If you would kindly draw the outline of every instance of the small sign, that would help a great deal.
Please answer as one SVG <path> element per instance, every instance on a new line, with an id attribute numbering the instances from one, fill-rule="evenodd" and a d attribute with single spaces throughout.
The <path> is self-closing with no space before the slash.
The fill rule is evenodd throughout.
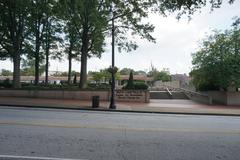
<path id="1" fill-rule="evenodd" d="M 141 90 L 117 90 L 116 93 L 116 99 L 120 101 L 125 101 L 136 102 L 134 101 L 139 102 L 145 102 L 146 98 L 146 92 Z"/>

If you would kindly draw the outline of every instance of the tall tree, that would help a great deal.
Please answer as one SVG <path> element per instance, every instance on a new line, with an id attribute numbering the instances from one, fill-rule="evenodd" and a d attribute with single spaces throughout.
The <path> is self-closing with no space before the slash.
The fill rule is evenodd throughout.
<path id="1" fill-rule="evenodd" d="M 81 44 L 80 33 L 80 24 L 77 17 L 75 9 L 77 10 L 78 7 L 75 8 L 75 4 L 79 3 L 78 2 L 67 0 L 61 0 L 58 6 L 59 9 L 60 7 L 59 17 L 63 20 L 65 25 L 64 28 L 64 33 L 65 35 L 64 40 L 65 50 L 64 52 L 66 53 L 68 61 L 68 83 L 69 85 L 72 81 L 70 77 L 75 76 L 73 72 L 72 74 L 72 62 L 74 59 L 79 61 Z M 73 10 L 74 8 L 74 12 Z"/>
<path id="2" fill-rule="evenodd" d="M 51 1 L 49 0 L 47 4 L 45 9 L 46 17 L 46 25 L 45 29 L 43 33 L 43 40 L 42 38 L 43 43 L 42 45 L 45 55 L 45 83 L 47 86 L 48 82 L 48 74 L 50 62 L 49 64 L 49 58 L 57 59 L 61 59 L 61 52 L 62 54 L 60 47 L 62 46 L 63 40 L 61 35 L 62 33 L 62 29 L 63 25 L 59 22 L 62 22 L 59 20 L 61 20 L 57 14 L 57 5 L 55 1 Z"/>
<path id="3" fill-rule="evenodd" d="M 195 87 L 199 90 L 203 90 L 222 89 L 227 90 L 228 86 L 232 86 L 236 87 L 240 86 L 240 54 L 240 27 L 239 23 L 236 23 L 238 20 L 234 24 L 234 28 L 227 30 L 224 32 L 216 32 L 205 40 L 203 42 L 200 48 L 197 52 L 193 54 L 193 60 L 192 62 L 194 66 L 193 71 L 189 74 L 192 76 Z"/>
<path id="4" fill-rule="evenodd" d="M 26 23 L 29 17 L 29 10 L 30 4 L 29 0 L 1 0 L 0 3 L 0 21 L 1 19 L 0 26 L 1 24 L 0 31 L 0 42 L 1 46 L 0 48 L 1 56 L 5 56 L 9 57 L 13 59 L 13 85 L 11 85 L 15 88 L 19 88 L 21 87 L 20 78 L 20 64 L 23 45 L 24 40 L 26 36 Z"/>
<path id="5" fill-rule="evenodd" d="M 39 84 L 39 69 L 41 58 L 40 52 L 41 46 L 43 42 L 43 37 L 47 22 L 46 12 L 48 1 L 49 0 L 31 0 L 31 4 L 32 8 L 31 9 L 31 13 L 30 13 L 32 18 L 31 23 L 29 23 L 32 34 L 31 40 L 34 48 L 35 67 L 35 79 L 34 84 L 37 85 Z"/>
<path id="6" fill-rule="evenodd" d="M 80 44 L 79 36 L 76 31 L 74 25 L 71 20 L 69 21 L 68 21 L 65 28 L 65 35 L 66 33 L 65 41 L 66 39 L 67 43 L 65 43 L 66 48 L 65 51 L 67 53 L 68 63 L 68 84 L 71 84 L 71 78 L 73 74 L 72 73 L 72 60 L 74 59 L 79 60 L 80 50 L 81 42 Z"/>
<path id="7" fill-rule="evenodd" d="M 102 30 L 106 27 L 106 22 L 104 16 L 107 15 L 103 12 L 105 12 L 101 6 L 103 1 L 95 0 L 84 0 L 80 1 L 74 0 L 62 0 L 62 5 L 64 6 L 68 16 L 73 20 L 74 27 L 80 38 L 81 44 L 81 50 L 80 48 L 81 56 L 81 66 L 80 81 L 79 86 L 80 88 L 84 88 L 86 87 L 87 77 L 87 61 L 88 57 L 94 56 L 98 56 L 99 57 L 103 51 L 104 41 L 104 34 Z"/>
<path id="8" fill-rule="evenodd" d="M 126 87 L 128 89 L 134 89 L 134 85 L 133 72 L 131 71 L 129 75 L 129 77 Z"/>
<path id="9" fill-rule="evenodd" d="M 98 72 L 94 71 L 96 72 L 89 71 L 89 73 L 88 73 L 96 83 L 100 84 L 100 82 L 107 83 L 111 82 L 111 73 L 109 72 L 109 68 L 104 68 L 106 69 L 102 69 Z M 120 80 L 120 72 L 116 72 L 116 79 L 119 80 Z"/>

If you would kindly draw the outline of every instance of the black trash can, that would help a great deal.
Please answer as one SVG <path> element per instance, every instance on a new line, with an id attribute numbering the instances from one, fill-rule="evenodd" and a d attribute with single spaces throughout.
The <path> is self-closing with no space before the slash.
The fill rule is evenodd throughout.
<path id="1" fill-rule="evenodd" d="M 92 99 L 92 108 L 98 108 L 99 106 L 99 96 L 93 96 Z"/>

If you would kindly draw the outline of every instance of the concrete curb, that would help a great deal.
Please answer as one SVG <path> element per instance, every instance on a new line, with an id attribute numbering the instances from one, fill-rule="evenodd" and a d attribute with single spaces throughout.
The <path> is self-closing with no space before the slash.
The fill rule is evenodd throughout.
<path id="1" fill-rule="evenodd" d="M 0 106 L 13 107 L 26 108 L 30 108 L 51 109 L 56 109 L 71 110 L 75 110 L 92 111 L 98 111 L 111 112 L 115 112 L 132 113 L 143 113 L 160 114 L 167 114 L 184 115 L 198 115 L 215 116 L 232 116 L 237 117 L 235 116 L 240 116 L 240 114 L 222 113 L 215 113 L 197 112 L 185 112 L 167 111 L 150 111 L 132 110 L 118 110 L 120 109 L 114 110 L 110 109 L 94 108 L 75 107 L 66 107 L 48 106 L 44 106 L 36 105 L 32 106 L 28 105 L 24 105 L 6 104 L 0 104 Z"/>

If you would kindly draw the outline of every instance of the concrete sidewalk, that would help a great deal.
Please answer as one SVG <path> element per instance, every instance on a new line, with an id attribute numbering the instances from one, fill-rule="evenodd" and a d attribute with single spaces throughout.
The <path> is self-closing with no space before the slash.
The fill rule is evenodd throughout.
<path id="1" fill-rule="evenodd" d="M 150 103 L 143 103 L 121 102 L 116 102 L 117 108 L 116 110 L 108 110 L 109 105 L 109 101 L 100 101 L 100 107 L 95 109 L 91 108 L 91 101 L 74 100 L 60 99 L 51 99 L 29 98 L 3 97 L 0 97 L 0 106 L 11 106 L 39 108 L 48 108 L 71 109 L 94 110 L 110 111 L 129 112 L 139 112 L 154 113 L 177 114 L 190 114 L 213 115 L 223 115 L 236 116 L 240 116 L 240 106 L 234 106 L 212 105 L 207 105 L 194 102 L 190 100 L 150 100 Z"/>

